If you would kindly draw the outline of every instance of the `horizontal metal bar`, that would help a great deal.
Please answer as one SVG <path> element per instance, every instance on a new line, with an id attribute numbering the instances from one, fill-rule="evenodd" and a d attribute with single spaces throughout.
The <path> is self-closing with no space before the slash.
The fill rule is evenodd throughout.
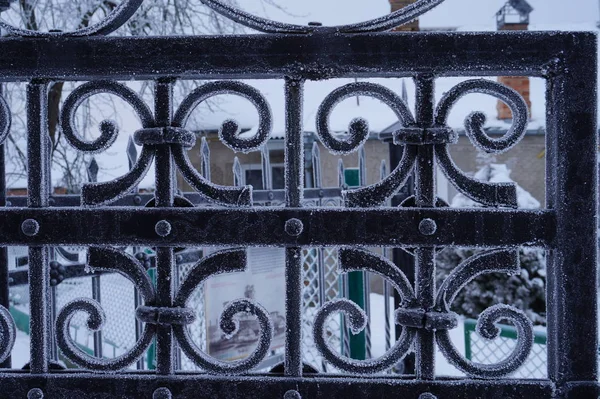
<path id="1" fill-rule="evenodd" d="M 283 398 L 287 391 L 296 390 L 302 398 L 330 397 L 335 398 L 378 398 L 389 397 L 416 398 L 423 393 L 430 393 L 439 398 L 466 399 L 474 398 L 533 399 L 554 397 L 555 389 L 552 382 L 545 380 L 482 380 L 440 379 L 433 381 L 417 381 L 398 378 L 386 378 L 318 377 L 292 378 L 263 375 L 240 377 L 226 377 L 180 374 L 176 376 L 165 376 L 143 373 L 124 373 L 119 376 L 109 375 L 80 374 L 73 372 L 63 372 L 40 376 L 17 373 L 0 373 L 2 384 L 2 397 L 13 398 L 27 397 L 28 389 L 41 387 L 44 397 L 112 398 L 117 391 L 120 397 L 129 398 L 152 397 L 153 392 L 160 387 L 169 389 L 174 398 L 248 398 L 250 391 L 253 398 Z"/>
<path id="2" fill-rule="evenodd" d="M 341 199 L 342 188 L 334 187 L 329 188 L 313 188 L 304 190 L 304 200 L 327 199 Z M 285 202 L 285 190 L 280 189 L 274 190 L 253 190 L 253 200 L 255 204 L 277 201 Z M 142 206 L 146 204 L 154 198 L 154 194 L 148 193 L 141 193 L 137 194 L 130 194 L 118 199 L 111 205 L 118 206 Z M 51 207 L 68 207 L 79 206 L 82 198 L 78 195 L 58 195 L 50 197 L 49 202 Z M 27 205 L 27 196 L 9 196 L 7 199 L 7 206 L 14 207 L 23 207 Z M 194 192 L 187 192 L 182 194 L 187 199 L 194 204 L 206 204 L 210 202 L 198 193 Z"/>
<path id="3" fill-rule="evenodd" d="M 413 76 L 422 71 L 440 76 L 507 75 L 522 75 L 541 76 L 545 65 L 553 59 L 567 56 L 582 41 L 593 40 L 593 34 L 577 32 L 508 32 L 476 33 L 425 32 L 417 33 L 344 34 L 207 36 L 187 37 L 105 37 L 83 38 L 0 38 L 0 81 L 11 81 L 35 78 L 47 78 L 60 80 L 129 79 L 154 79 L 165 76 L 174 76 L 187 79 L 251 78 L 281 78 L 289 76 L 312 80 L 342 77 L 388 77 Z"/>
<path id="4" fill-rule="evenodd" d="M 520 245 L 550 247 L 555 234 L 555 217 L 553 211 L 474 209 L 387 208 L 377 209 L 320 208 L 287 209 L 281 208 L 252 208 L 242 209 L 212 208 L 135 208 L 127 209 L 110 207 L 99 209 L 65 208 L 49 209 L 14 208 L 0 209 L 0 245 L 81 245 L 190 246 L 329 246 L 459 246 L 482 247 L 515 246 Z M 34 219 L 40 227 L 36 234 L 28 236 L 23 233 L 21 226 L 26 219 Z M 435 232 L 429 235 L 420 232 L 419 225 L 425 218 L 435 221 Z M 170 232 L 164 237 L 157 234 L 155 227 L 158 222 L 167 220 L 171 227 Z M 294 218 L 301 221 L 301 226 L 288 234 L 285 229 L 286 222 Z"/>

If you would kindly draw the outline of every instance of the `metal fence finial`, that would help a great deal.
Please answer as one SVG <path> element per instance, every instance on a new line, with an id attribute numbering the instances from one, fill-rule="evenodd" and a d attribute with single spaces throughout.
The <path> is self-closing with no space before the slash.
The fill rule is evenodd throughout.
<path id="1" fill-rule="evenodd" d="M 87 167 L 87 171 L 88 181 L 91 182 L 97 182 L 97 179 L 99 170 L 99 166 L 95 158 L 96 157 L 92 157 Z"/>
<path id="2" fill-rule="evenodd" d="M 201 174 L 206 180 L 211 181 L 211 172 L 210 161 L 211 163 L 210 154 L 210 149 L 205 136 L 204 135 L 201 139 L 200 153 L 201 163 Z"/>
<path id="3" fill-rule="evenodd" d="M 235 187 L 239 187 L 243 186 L 244 183 L 242 166 L 240 162 L 238 156 L 234 157 L 233 168 L 232 167 L 234 179 L 233 184 Z"/>
<path id="4" fill-rule="evenodd" d="M 320 150 L 317 142 L 315 140 L 312 147 L 312 164 L 313 172 L 314 188 L 322 188 L 321 162 L 320 155 Z"/>

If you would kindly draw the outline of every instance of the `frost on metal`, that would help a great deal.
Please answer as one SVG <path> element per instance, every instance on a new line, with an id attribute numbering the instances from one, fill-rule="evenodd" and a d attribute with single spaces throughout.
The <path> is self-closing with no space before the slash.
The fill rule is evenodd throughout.
<path id="1" fill-rule="evenodd" d="M 467 398 L 471 397 L 542 398 L 597 397 L 596 227 L 596 38 L 588 33 L 383 33 L 432 9 L 444 0 L 421 0 L 379 19 L 339 27 L 301 26 L 265 20 L 219 0 L 202 0 L 212 10 L 265 35 L 113 38 L 107 35 L 125 24 L 142 2 L 123 0 L 102 20 L 74 32 L 31 32 L 0 24 L 10 38 L 0 38 L 2 81 L 27 81 L 27 197 L 11 197 L 12 206 L 0 208 L 0 245 L 28 246 L 28 272 L 10 274 L 29 283 L 30 319 L 30 361 L 28 370 L 0 372 L 3 393 L 15 397 L 110 397 L 121 390 L 143 397 L 380 397 Z M 478 92 L 505 102 L 514 116 L 507 133 L 498 138 L 486 133 L 484 115 L 476 110 L 465 116 L 464 131 L 475 147 L 488 153 L 501 153 L 517 146 L 526 133 L 528 118 L 525 102 L 512 88 L 487 80 L 467 80 L 453 87 L 435 104 L 436 79 L 448 76 L 535 76 L 547 79 L 547 210 L 519 209 L 515 184 L 477 180 L 458 168 L 449 154 L 460 133 L 448 123 L 448 115 L 462 97 Z M 524 363 L 533 342 L 532 323 L 509 303 L 490 307 L 479 316 L 477 331 L 485 339 L 495 339 L 499 322 L 514 324 L 518 337 L 515 349 L 497 364 L 477 364 L 461 356 L 448 334 L 460 322 L 452 309 L 453 299 L 475 277 L 489 273 L 518 273 L 518 247 L 539 247 L 547 251 L 548 379 L 532 381 L 504 379 Z M 257 343 L 248 356 L 230 362 L 214 358 L 205 349 L 204 336 L 191 327 L 205 309 L 196 309 L 193 299 L 209 276 L 247 270 L 246 249 L 255 246 L 284 248 L 285 257 L 285 313 L 285 353 L 272 373 L 252 374 L 272 367 L 270 347 L 278 327 L 276 318 L 259 302 L 247 297 L 226 303 L 218 323 L 219 332 L 235 341 L 241 318 L 255 320 Z M 90 155 L 108 151 L 113 144 L 126 141 L 114 121 L 101 121 L 99 138 L 89 140 L 76 128 L 75 117 L 83 102 L 101 93 L 119 96 L 133 108 L 143 127 L 129 134 L 129 171 L 110 181 L 98 182 L 99 164 L 92 158 L 80 195 L 51 194 L 51 144 L 48 133 L 48 81 L 83 81 L 66 99 L 60 111 L 60 128 L 72 148 Z M 186 122 L 198 105 L 221 93 L 248 99 L 258 112 L 258 125 L 242 134 L 239 123 L 228 119 L 219 126 L 219 141 L 234 152 L 260 151 L 264 168 L 271 168 L 268 144 L 275 117 L 285 118 L 284 190 L 271 189 L 273 177 L 264 170 L 262 191 L 246 185 L 241 159 L 234 158 L 232 186 L 218 185 L 211 180 L 209 143 L 202 139 L 200 171 L 187 154 L 198 138 Z M 374 337 L 367 310 L 345 297 L 330 298 L 326 284 L 336 293 L 345 292 L 344 273 L 376 273 L 386 281 L 385 292 L 398 291 L 401 301 L 386 317 L 385 354 L 358 360 L 349 355 L 347 330 Z M 346 134 L 336 134 L 329 119 L 342 100 L 362 95 L 382 101 L 398 118 L 398 128 L 386 139 L 394 155 L 376 182 L 366 185 L 365 144 L 370 134 L 368 115 L 354 115 Z M 135 340 L 124 352 L 110 359 L 102 349 L 102 334 L 112 317 L 99 288 L 105 273 L 119 273 L 133 285 L 135 309 L 121 309 L 136 316 Z M 315 126 L 305 126 L 304 83 L 335 78 L 383 78 L 392 76 L 414 78 L 416 90 L 414 111 L 409 108 L 407 90 L 398 93 L 377 83 L 356 82 L 332 91 L 318 107 Z M 57 287 L 78 267 L 78 278 L 92 272 L 92 298 L 77 298 L 58 308 L 54 300 Z M 456 245 L 484 251 L 458 265 L 437 288 L 435 252 Z M 438 166 L 461 194 L 484 206 L 477 209 L 451 209 L 436 195 L 436 170 Z M 284 80 L 284 112 L 275 116 L 265 95 L 240 80 L 257 78 Z M 337 156 L 359 151 L 359 187 L 348 189 L 343 161 L 332 162 L 319 151 L 321 145 Z M 0 304 L 0 361 L 7 359 L 16 337 L 8 302 Z M 436 379 L 435 358 L 437 349 L 468 378 Z M 72 325 L 84 316 L 95 343 L 92 353 L 82 349 L 72 335 Z M 87 247 L 86 264 L 62 265 L 60 245 Z M 172 90 L 177 80 L 207 80 L 175 107 Z M 307 341 L 321 364 L 319 369 L 333 368 L 345 376 L 306 376 L 314 365 L 304 364 Z M 386 256 L 401 247 L 414 257 L 414 280 Z M 410 351 L 416 352 L 416 375 L 398 377 L 389 371 Z M 154 106 L 121 82 L 134 79 L 154 83 Z M 0 143 L 8 137 L 12 115 L 7 102 L 0 97 Z M 130 373 L 130 366 L 139 369 L 151 346 L 157 370 Z M 136 189 L 153 167 L 155 188 L 150 194 Z M 338 187 L 325 187 L 326 166 L 337 169 Z M 339 254 L 337 273 L 326 274 L 324 257 Z M 86 371 L 76 373 L 59 369 L 59 355 Z M 303 274 L 311 272 L 319 282 L 318 293 L 307 290 Z M 185 276 L 176 267 L 191 251 L 195 255 Z M 0 258 L 0 283 L 8 287 L 8 263 Z M 178 363 L 185 357 L 198 371 L 180 374 Z M 309 154 L 304 132 L 315 129 L 317 138 Z M 195 192 L 178 192 L 178 174 Z M 308 251 L 314 253 L 316 268 L 304 268 Z M 313 188 L 305 187 L 306 174 L 312 165 Z M 198 253 L 206 246 L 220 248 L 206 257 Z M 305 294 L 315 298 L 309 311 L 303 304 Z M 330 325 L 337 323 L 343 333 L 331 335 Z M 394 338 L 391 323 L 403 330 Z M 142 147 L 138 157 L 134 142 Z"/>

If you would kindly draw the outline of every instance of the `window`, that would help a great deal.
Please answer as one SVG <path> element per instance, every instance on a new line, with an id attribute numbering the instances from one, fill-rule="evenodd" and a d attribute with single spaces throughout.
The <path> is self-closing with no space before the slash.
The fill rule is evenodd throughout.
<path id="1" fill-rule="evenodd" d="M 263 173 L 262 168 L 258 165 L 249 165 L 244 172 L 245 180 L 245 184 L 252 185 L 255 190 L 261 190 L 265 189 L 263 185 Z M 281 163 L 281 165 L 271 165 L 271 171 L 272 189 L 284 189 L 285 185 L 284 172 L 284 167 Z"/>

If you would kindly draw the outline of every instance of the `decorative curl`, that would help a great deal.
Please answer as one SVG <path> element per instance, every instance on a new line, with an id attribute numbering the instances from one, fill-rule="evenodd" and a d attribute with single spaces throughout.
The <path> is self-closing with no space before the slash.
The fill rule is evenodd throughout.
<path id="1" fill-rule="evenodd" d="M 494 96 L 508 105 L 512 112 L 513 120 L 510 129 L 503 137 L 496 139 L 490 138 L 485 132 L 483 128 L 487 117 L 481 112 L 473 112 L 465 119 L 465 127 L 467 135 L 474 145 L 483 151 L 497 154 L 507 151 L 516 145 L 524 136 L 528 122 L 528 108 L 526 102 L 520 94 L 511 88 L 502 84 L 485 79 L 475 79 L 459 83 L 444 95 L 436 109 L 435 121 L 437 125 L 442 126 L 446 125 L 449 112 L 459 99 L 470 93 L 479 93 Z"/>
<path id="2" fill-rule="evenodd" d="M 317 311 L 314 322 L 313 328 L 313 332 L 317 348 L 324 358 L 335 367 L 346 372 L 365 374 L 372 374 L 384 371 L 398 363 L 409 351 L 416 334 L 416 330 L 411 328 L 403 328 L 401 336 L 392 347 L 381 357 L 377 359 L 363 360 L 357 360 L 342 356 L 335 352 L 327 342 L 327 332 L 325 327 L 327 319 L 339 311 L 346 316 L 347 322 L 353 334 L 357 334 L 364 330 L 368 320 L 364 311 L 355 303 L 345 299 L 336 299 L 325 304 Z"/>
<path id="3" fill-rule="evenodd" d="M 89 355 L 81 349 L 77 343 L 71 338 L 69 330 L 71 320 L 77 312 L 84 312 L 88 314 L 87 325 L 88 329 L 92 331 L 96 331 L 102 328 L 105 323 L 106 316 L 100 305 L 97 301 L 87 298 L 79 298 L 66 304 L 60 312 L 56 320 L 56 341 L 64 356 L 74 363 L 83 368 L 97 372 L 102 371 L 117 371 L 127 367 L 139 359 L 151 344 L 155 329 L 154 325 L 145 325 L 144 329 L 140 338 L 128 352 L 122 355 L 112 359 L 97 358 Z"/>
<path id="4" fill-rule="evenodd" d="M 12 118 L 9 106 L 4 97 L 0 95 L 0 145 L 4 143 L 4 142 L 8 136 L 12 122 Z"/>
<path id="5" fill-rule="evenodd" d="M 338 88 L 328 95 L 319 107 L 316 118 L 317 124 L 317 133 L 324 146 L 331 152 L 335 154 L 349 154 L 359 149 L 366 141 L 369 135 L 369 131 L 368 122 L 361 118 L 356 118 L 352 120 L 348 129 L 350 137 L 346 140 L 339 140 L 334 137 L 329 125 L 329 119 L 332 112 L 336 105 L 342 101 L 348 98 L 360 95 L 375 98 L 381 101 L 390 107 L 404 126 L 414 125 L 415 121 L 407 105 L 402 98 L 389 89 L 381 85 L 367 82 L 355 82 Z"/>
<path id="6" fill-rule="evenodd" d="M 456 350 L 447 330 L 438 331 L 436 335 L 437 342 L 441 351 L 451 364 L 467 374 L 475 377 L 486 378 L 496 378 L 508 375 L 515 371 L 524 364 L 531 351 L 534 339 L 533 324 L 522 311 L 508 305 L 500 304 L 491 307 L 482 312 L 478 320 L 476 330 L 482 337 L 490 340 L 498 337 L 500 330 L 493 324 L 502 320 L 507 320 L 514 324 L 517 330 L 517 346 L 507 358 L 496 364 L 481 364 L 466 359 Z"/>
<path id="7" fill-rule="evenodd" d="M 206 5 L 215 11 L 232 20 L 242 25 L 261 32 L 270 33 L 286 33 L 307 34 L 312 32 L 329 31 L 344 33 L 357 33 L 386 31 L 410 22 L 440 4 L 445 0 L 420 0 L 399 10 L 385 16 L 360 23 L 330 27 L 307 26 L 283 23 L 270 20 L 256 16 L 238 9 L 228 4 L 224 4 L 221 0 L 200 0 Z"/>
<path id="8" fill-rule="evenodd" d="M 341 370 L 354 373 L 375 373 L 383 371 L 391 367 L 402 359 L 410 349 L 416 334 L 416 329 L 408 327 L 403 328 L 402 333 L 398 341 L 381 358 L 366 360 L 355 360 L 338 354 L 330 347 L 326 340 L 327 332 L 325 327 L 327 319 L 334 314 L 340 312 L 346 315 L 350 327 L 353 334 L 357 334 L 365 328 L 368 320 L 364 312 L 357 304 L 345 299 L 339 299 L 325 303 L 317 312 L 314 323 L 313 332 L 317 348 L 328 362 Z M 414 292 L 404 273 L 394 264 L 384 257 L 365 250 L 342 248 L 340 252 L 339 272 L 344 273 L 355 271 L 367 271 L 378 274 L 391 282 L 392 286 L 399 292 L 402 298 L 403 305 L 410 306 L 416 303 Z"/>
<path id="9" fill-rule="evenodd" d="M 16 326 L 13 318 L 9 311 L 4 307 L 0 305 L 0 363 L 5 361 L 10 355 L 15 343 L 16 335 Z"/>
<path id="10" fill-rule="evenodd" d="M 245 153 L 256 150 L 267 142 L 272 129 L 272 116 L 270 106 L 264 97 L 257 89 L 244 83 L 233 81 L 218 81 L 204 84 L 193 91 L 183 100 L 173 119 L 173 126 L 180 127 L 184 127 L 192 111 L 202 102 L 213 96 L 225 94 L 231 94 L 240 96 L 251 102 L 257 109 L 259 116 L 258 130 L 253 137 L 245 139 L 239 138 L 240 128 L 237 122 L 233 120 L 228 120 L 223 123 L 219 130 L 219 136 L 222 142 L 234 151 L 240 151 Z"/>
<path id="11" fill-rule="evenodd" d="M 70 323 L 74 315 L 78 312 L 84 312 L 88 314 L 87 326 L 91 331 L 96 331 L 102 328 L 105 322 L 106 316 L 99 303 L 89 298 L 79 298 L 70 302 L 61 309 L 56 320 L 56 335 L 57 345 L 68 359 L 83 368 L 95 371 L 117 371 L 127 367 L 139 359 L 149 346 L 156 331 L 155 325 L 149 324 L 145 325 L 141 336 L 130 351 L 113 359 L 103 359 L 87 355 L 70 336 Z M 130 280 L 138 289 L 145 303 L 153 303 L 155 299 L 155 291 L 151 281 L 143 266 L 132 256 L 112 248 L 99 248 L 91 247 L 88 252 L 88 265 L 96 270 L 118 272 Z"/>
<path id="12" fill-rule="evenodd" d="M 477 332 L 486 339 L 495 339 L 499 333 L 499 329 L 493 324 L 502 320 L 508 320 L 514 324 L 518 334 L 516 347 L 507 358 L 496 364 L 482 364 L 473 362 L 463 358 L 452 342 L 447 330 L 437 330 L 436 339 L 441 351 L 451 364 L 467 374 L 472 376 L 484 378 L 495 378 L 507 375 L 517 370 L 525 361 L 529 355 L 533 344 L 533 325 L 523 312 L 511 306 L 500 304 L 491 307 L 482 312 L 477 323 Z M 492 250 L 472 257 L 454 269 L 437 291 L 436 310 L 448 312 L 451 304 L 460 290 L 477 276 L 488 273 L 501 272 L 511 275 L 519 271 L 517 250 Z"/>
<path id="13" fill-rule="evenodd" d="M 100 126 L 101 134 L 95 141 L 84 141 L 76 131 L 75 122 L 76 111 L 85 100 L 94 95 L 104 93 L 116 95 L 131 105 L 139 116 L 143 127 L 148 128 L 154 127 L 155 122 L 151 111 L 146 104 L 135 92 L 124 85 L 113 81 L 95 81 L 86 83 L 76 88 L 66 99 L 61 112 L 61 127 L 66 138 L 73 147 L 80 151 L 88 153 L 97 153 L 103 151 L 114 143 L 118 135 L 118 129 L 115 122 L 106 120 L 101 122 Z"/>
<path id="14" fill-rule="evenodd" d="M 43 32 L 26 29 L 17 28 L 4 22 L 0 21 L 0 29 L 12 36 L 31 37 L 78 37 L 108 35 L 127 23 L 141 5 L 144 0 L 122 0 L 116 8 L 97 24 L 70 32 Z"/>
<path id="15" fill-rule="evenodd" d="M 173 331 L 183 352 L 198 366 L 213 374 L 239 374 L 248 371 L 259 364 L 265 357 L 271 344 L 273 329 L 272 323 L 268 311 L 260 305 L 252 301 L 244 299 L 239 299 L 229 303 L 222 312 L 220 322 L 220 327 L 229 338 L 236 334 L 239 326 L 233 316 L 239 313 L 247 313 L 257 317 L 260 328 L 258 345 L 247 358 L 232 362 L 226 362 L 220 361 L 203 352 L 192 340 L 188 329 L 181 325 L 173 325 Z M 245 249 L 229 249 L 216 252 L 202 259 L 193 266 L 178 292 L 174 301 L 174 306 L 183 308 L 196 288 L 202 284 L 210 276 L 218 274 L 245 271 L 247 261 Z"/>

